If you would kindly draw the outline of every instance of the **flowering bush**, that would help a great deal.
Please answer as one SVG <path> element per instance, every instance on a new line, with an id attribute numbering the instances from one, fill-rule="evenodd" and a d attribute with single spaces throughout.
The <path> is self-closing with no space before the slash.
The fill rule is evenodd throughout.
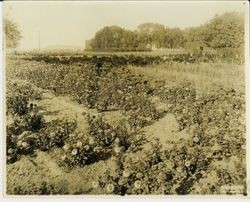
<path id="1" fill-rule="evenodd" d="M 54 148 L 63 147 L 66 140 L 67 139 L 69 138 L 69 134 L 70 134 L 75 131 L 76 125 L 76 121 L 69 121 L 66 119 L 64 120 L 54 120 L 46 124 L 45 127 L 40 130 L 38 136 L 37 145 L 38 149 L 42 150 L 43 151 L 49 151 L 53 149 Z"/>
<path id="2" fill-rule="evenodd" d="M 244 148 L 231 148 L 235 153 L 229 155 L 224 143 L 221 144 L 214 139 L 209 139 L 209 145 L 207 139 L 204 135 L 203 130 L 197 125 L 189 130 L 193 133 L 193 137 L 184 141 L 180 140 L 174 144 L 170 142 L 168 149 L 163 150 L 159 141 L 149 140 L 151 147 L 141 152 L 133 154 L 129 153 L 117 157 L 117 169 L 115 174 L 108 172 L 95 183 L 98 188 L 102 189 L 105 194 L 117 194 L 121 195 L 128 194 L 179 194 L 198 193 L 209 194 L 207 193 L 217 194 L 221 193 L 220 187 L 224 185 L 232 185 L 237 184 L 245 186 L 245 166 L 244 161 L 245 155 Z M 209 186 L 204 182 L 209 181 L 213 171 L 215 171 L 215 177 Z M 228 168 L 225 162 L 233 160 L 232 166 Z M 237 175 L 235 173 L 236 166 L 241 174 Z M 200 193 L 199 188 L 203 189 L 205 191 Z"/>
<path id="3" fill-rule="evenodd" d="M 39 91 L 30 84 L 26 83 L 27 82 L 8 81 L 7 83 L 8 89 L 7 87 L 6 97 L 6 101 L 7 113 L 9 113 L 13 115 L 17 115 L 21 116 L 27 114 L 31 109 L 32 111 L 33 104 L 29 102 L 32 100 L 36 100 L 41 99 L 41 96 Z"/>
<path id="4" fill-rule="evenodd" d="M 117 194 L 121 195 L 130 194 L 150 194 L 160 192 L 165 190 L 161 189 L 166 186 L 170 185 L 173 178 L 173 173 L 170 167 L 166 168 L 161 155 L 161 147 L 159 141 L 153 142 L 149 150 L 144 153 L 135 153 L 133 154 L 129 153 L 117 157 L 117 169 L 115 174 L 111 174 L 108 170 L 104 176 L 100 177 L 99 181 L 94 183 L 95 187 L 103 189 L 104 193 L 109 194 Z"/>
<path id="5" fill-rule="evenodd" d="M 6 148 L 7 160 L 8 163 L 13 163 L 18 160 L 19 160 L 22 155 L 34 154 L 34 150 L 37 148 L 36 144 L 37 140 L 37 136 L 36 132 L 35 134 L 29 131 L 25 131 L 19 135 L 18 135 L 11 133 L 7 130 Z"/>
<path id="6" fill-rule="evenodd" d="M 75 122 L 70 122 L 66 120 L 65 121 L 59 120 L 55 120 L 49 123 L 45 123 L 41 115 L 32 115 L 28 114 L 24 117 L 16 118 L 13 123 L 7 126 L 7 142 L 6 146 L 7 154 L 7 162 L 12 163 L 16 161 L 23 155 L 32 154 L 38 149 L 45 151 L 49 151 L 54 148 L 63 146 L 66 139 L 71 132 L 75 130 L 75 126 L 76 126 Z"/>
<path id="7" fill-rule="evenodd" d="M 63 165 L 68 166 L 66 167 L 71 168 L 78 165 L 80 166 L 84 166 L 95 162 L 101 159 L 106 159 L 110 157 L 111 151 L 109 148 L 106 148 L 98 145 L 95 139 L 95 138 L 85 136 L 82 132 L 78 134 L 71 134 L 69 138 L 65 142 L 60 160 L 62 164 Z"/>
<path id="8" fill-rule="evenodd" d="M 143 144 L 144 144 L 146 140 L 142 133 L 137 132 L 129 132 L 125 125 L 123 123 L 119 123 L 114 126 L 110 125 L 104 118 L 103 115 L 92 115 L 88 114 L 88 120 L 89 128 L 86 134 L 82 132 L 78 134 L 74 133 L 70 134 L 69 138 L 65 141 L 65 145 L 63 147 L 63 152 L 61 157 L 61 161 L 68 167 L 72 167 L 77 165 L 84 166 L 92 163 L 102 159 L 106 159 L 112 156 L 112 155 L 117 156 L 126 151 L 138 151 Z"/>

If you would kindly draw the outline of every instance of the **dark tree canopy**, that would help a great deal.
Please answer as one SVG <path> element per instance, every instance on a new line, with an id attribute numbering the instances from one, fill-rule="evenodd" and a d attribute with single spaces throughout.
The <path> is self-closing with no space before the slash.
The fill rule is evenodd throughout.
<path id="1" fill-rule="evenodd" d="M 6 48 L 16 48 L 18 45 L 21 38 L 22 38 L 21 33 L 17 24 L 14 22 L 8 19 L 4 19 L 4 26 L 5 40 L 5 44 Z"/>
<path id="2" fill-rule="evenodd" d="M 226 13 L 223 15 L 219 16 L 215 16 L 205 27 L 205 32 L 203 33 L 204 37 L 204 41 L 209 47 L 216 48 L 236 48 L 241 46 L 244 42 L 244 15 L 240 13 L 234 12 L 232 13 Z"/>
<path id="3" fill-rule="evenodd" d="M 215 50 L 219 50 L 227 48 L 236 49 L 244 46 L 244 17 L 243 13 L 231 12 L 219 16 L 217 15 L 212 19 L 203 25 L 182 30 L 179 28 L 170 28 L 158 23 L 146 23 L 139 25 L 135 31 L 129 31 L 117 26 L 105 27 L 96 33 L 95 37 L 91 41 L 90 45 L 92 49 L 97 50 L 124 49 L 139 48 L 143 48 L 147 47 L 152 48 L 168 48 L 172 49 L 181 48 L 192 50 L 202 47 L 207 47 Z"/>
<path id="4" fill-rule="evenodd" d="M 187 41 L 187 47 L 191 43 L 198 43 L 201 45 L 207 46 L 211 48 L 217 49 L 226 48 L 239 48 L 244 42 L 244 14 L 235 12 L 229 12 L 231 13 L 226 13 L 220 16 L 216 15 L 215 17 L 205 24 L 201 26 L 187 29 L 184 31 L 185 37 Z"/>
<path id="5" fill-rule="evenodd" d="M 94 49 L 106 50 L 115 49 L 131 48 L 136 47 L 138 46 L 137 39 L 137 34 L 131 31 L 123 29 L 123 28 L 116 26 L 111 26 L 109 27 L 105 27 L 99 31 L 95 34 L 95 38 L 91 41 L 91 47 Z"/>
<path id="6" fill-rule="evenodd" d="M 180 48 L 184 46 L 185 39 L 184 38 L 183 31 L 181 29 L 177 28 L 166 28 L 165 32 L 165 36 L 164 47 L 169 48 Z"/>
<path id="7" fill-rule="evenodd" d="M 156 23 L 146 23 L 142 24 L 137 27 L 138 29 L 138 35 L 139 33 L 141 43 L 147 44 L 152 46 L 156 46 L 158 48 L 163 47 L 164 43 L 164 39 L 165 29 L 164 25 L 163 25 Z"/>

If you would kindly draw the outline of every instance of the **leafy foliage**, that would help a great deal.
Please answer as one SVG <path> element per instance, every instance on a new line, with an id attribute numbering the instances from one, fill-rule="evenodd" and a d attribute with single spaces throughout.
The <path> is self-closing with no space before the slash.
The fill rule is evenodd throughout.
<path id="1" fill-rule="evenodd" d="M 230 48 L 231 49 L 240 49 L 241 56 L 243 54 L 244 40 L 244 17 L 242 13 L 231 12 L 221 15 L 217 15 L 212 19 L 203 25 L 182 30 L 178 28 L 169 28 L 157 23 L 145 23 L 138 26 L 134 32 L 115 26 L 105 27 L 96 33 L 96 34 L 89 44 L 89 49 L 106 51 L 113 50 L 124 50 L 122 51 L 144 48 L 149 48 L 149 50 L 153 48 L 184 48 L 190 51 L 194 52 L 201 47 L 206 47 L 214 49 Z"/>
<path id="2" fill-rule="evenodd" d="M 18 46 L 19 42 L 22 37 L 20 30 L 17 24 L 14 22 L 8 19 L 4 19 L 4 26 L 5 42 L 6 48 L 16 48 Z"/>
<path id="3" fill-rule="evenodd" d="M 216 48 L 237 48 L 244 44 L 244 18 L 243 14 L 234 12 L 236 13 L 226 13 L 220 16 L 216 16 L 207 24 L 203 34 L 204 36 L 204 41 L 209 47 Z"/>
<path id="4" fill-rule="evenodd" d="M 30 107 L 30 103 L 39 96 L 33 90 L 17 90 L 19 85 L 12 85 L 8 95 L 11 102 L 8 115 L 13 117 L 13 122 L 7 126 L 7 162 L 12 163 L 18 160 L 24 155 L 34 155 L 37 149 L 49 152 L 57 148 L 55 156 L 60 166 L 70 168 L 89 165 L 100 160 L 106 160 L 111 157 L 116 169 L 114 173 L 110 172 L 109 167 L 104 175 L 97 176 L 93 184 L 93 188 L 100 189 L 101 193 L 122 195 L 133 194 L 219 194 L 221 186 L 227 184 L 232 185 L 236 184 L 245 186 L 246 173 L 245 158 L 246 154 L 245 123 L 245 109 L 244 94 L 238 93 L 234 89 L 214 87 L 214 92 L 205 96 L 199 95 L 191 84 L 187 83 L 170 85 L 167 81 L 158 80 L 153 83 L 140 75 L 134 75 L 129 69 L 115 65 L 106 61 L 102 63 L 95 57 L 92 62 L 67 64 L 57 62 L 59 60 L 44 56 L 49 61 L 57 61 L 50 63 L 46 63 L 36 55 L 38 62 L 19 60 L 28 62 L 23 66 L 19 65 L 14 76 L 24 78 L 40 87 L 51 90 L 56 94 L 68 95 L 89 108 L 97 108 L 98 112 L 92 109 L 87 117 L 88 127 L 86 131 L 75 131 L 76 123 L 65 120 L 57 120 L 46 123 L 37 111 L 36 106 Z M 145 126 L 149 125 L 161 117 L 161 112 L 174 114 L 179 125 L 180 134 L 184 133 L 185 137 L 167 141 L 165 146 L 158 140 L 146 135 L 142 132 Z M 25 188 L 16 187 L 14 192 L 20 194 L 55 194 L 59 192 L 55 188 L 44 183 L 29 191 Z M 120 110 L 126 118 L 115 124 L 108 122 L 103 114 L 108 110 Z M 160 103 L 164 105 L 164 110 L 160 110 L 156 107 L 156 103 L 152 101 L 152 97 L 158 97 Z M 21 95 L 21 102 L 16 101 L 15 94 Z M 17 107 L 20 103 L 24 106 L 24 112 Z M 115 57 L 111 60 L 119 60 L 119 57 Z M 31 70 L 30 66 L 37 66 Z M 11 110 L 15 107 L 19 110 Z M 39 68 L 46 65 L 46 68 Z"/>

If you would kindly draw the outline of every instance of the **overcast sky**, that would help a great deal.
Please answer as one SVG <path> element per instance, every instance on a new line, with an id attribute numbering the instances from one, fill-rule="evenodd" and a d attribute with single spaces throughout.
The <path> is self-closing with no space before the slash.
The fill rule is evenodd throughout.
<path id="1" fill-rule="evenodd" d="M 237 11 L 244 12 L 245 7 L 244 2 L 235 1 L 219 2 L 212 1 L 210 2 L 162 2 L 100 2 L 45 2 L 13 2 L 4 2 L 4 8 L 5 16 L 13 20 L 18 23 L 22 32 L 23 38 L 20 43 L 19 49 L 34 49 L 38 48 L 38 32 L 40 31 L 41 48 L 57 45 L 62 46 L 74 46 L 84 48 L 85 40 L 93 37 L 96 32 L 104 26 L 117 25 L 130 30 L 135 30 L 137 26 L 143 23 L 148 22 L 160 23 L 166 26 L 184 28 L 193 26 L 197 26 L 209 20 L 216 14 L 221 14 L 228 11 Z"/>

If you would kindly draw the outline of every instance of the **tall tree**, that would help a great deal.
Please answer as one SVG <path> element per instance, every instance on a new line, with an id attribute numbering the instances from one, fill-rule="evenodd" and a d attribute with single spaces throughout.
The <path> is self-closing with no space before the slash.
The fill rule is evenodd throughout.
<path id="1" fill-rule="evenodd" d="M 188 50 L 194 51 L 198 49 L 202 46 L 202 47 L 207 46 L 204 41 L 204 38 L 203 33 L 205 33 L 204 28 L 205 30 L 205 26 L 203 24 L 202 26 L 196 27 L 186 28 L 188 29 L 183 30 L 184 40 L 184 47 Z"/>
<path id="2" fill-rule="evenodd" d="M 217 15 L 205 25 L 207 27 L 206 28 L 202 34 L 203 36 L 204 41 L 209 47 L 214 48 L 237 48 L 241 46 L 244 42 L 244 15 L 241 13 L 233 12 L 229 12 L 231 13 L 226 13 L 220 16 Z"/>
<path id="3" fill-rule="evenodd" d="M 101 50 L 118 49 L 122 49 L 136 47 L 138 46 L 137 41 L 137 34 L 131 31 L 123 29 L 123 28 L 116 26 L 108 26 L 110 27 L 105 27 L 98 31 L 95 35 L 94 39 L 92 39 L 91 43 L 91 47 L 96 50 Z"/>
<path id="4" fill-rule="evenodd" d="M 140 40 L 144 45 L 148 45 L 155 46 L 158 48 L 163 47 L 164 43 L 164 37 L 165 29 L 164 25 L 163 25 L 156 23 L 145 23 L 140 25 L 136 28 L 139 30 L 137 30 L 140 36 Z"/>
<path id="5" fill-rule="evenodd" d="M 164 42 L 165 42 L 164 46 L 167 48 L 180 48 L 184 46 L 184 40 L 183 31 L 179 28 L 166 28 L 165 31 L 165 37 Z"/>
<path id="6" fill-rule="evenodd" d="M 6 48 L 16 48 L 19 44 L 19 42 L 22 37 L 21 33 L 17 24 L 14 22 L 8 19 L 4 19 L 4 28 L 5 40 L 5 44 Z"/>

